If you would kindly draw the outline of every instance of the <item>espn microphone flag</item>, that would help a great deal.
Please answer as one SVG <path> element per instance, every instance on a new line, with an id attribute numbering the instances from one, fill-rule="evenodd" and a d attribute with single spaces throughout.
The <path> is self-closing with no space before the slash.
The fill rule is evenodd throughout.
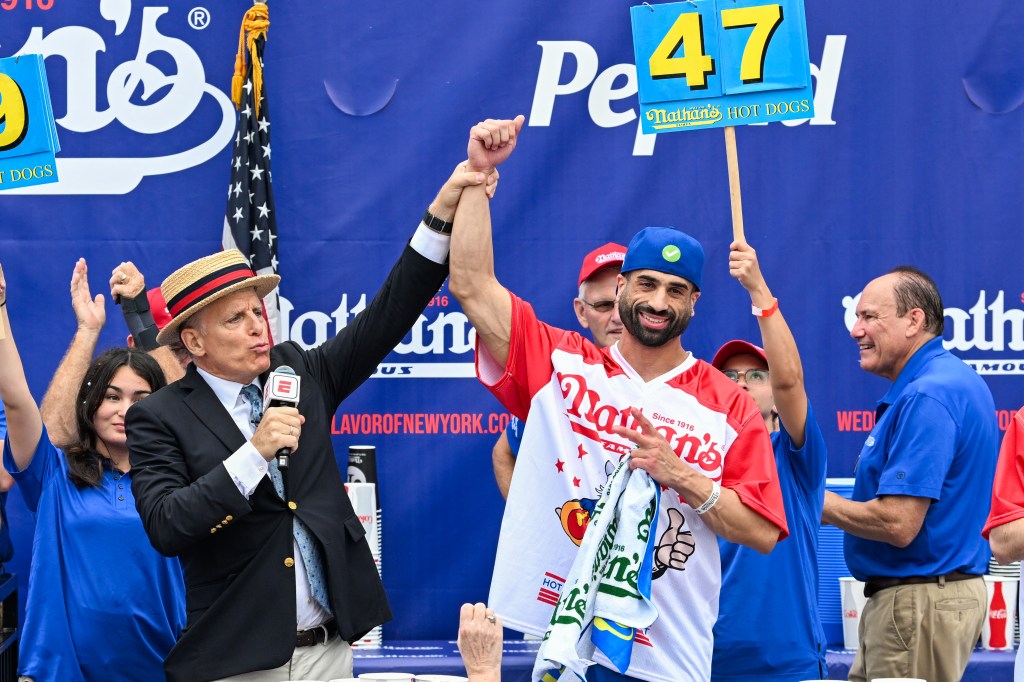
<path id="1" fill-rule="evenodd" d="M 257 4 L 245 13 L 241 26 L 232 89 L 232 97 L 239 111 L 232 157 L 231 174 L 222 240 L 223 249 L 237 248 L 249 261 L 251 268 L 259 275 L 278 273 L 277 240 L 278 236 L 271 180 L 271 156 L 269 112 L 263 81 L 263 53 L 269 21 L 267 5 Z M 279 289 L 275 289 L 263 299 L 272 343 L 286 339 L 281 326 Z"/>

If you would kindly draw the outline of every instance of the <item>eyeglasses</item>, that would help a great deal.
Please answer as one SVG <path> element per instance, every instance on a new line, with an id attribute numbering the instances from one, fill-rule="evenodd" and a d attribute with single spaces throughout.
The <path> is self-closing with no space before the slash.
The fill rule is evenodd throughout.
<path id="1" fill-rule="evenodd" d="M 616 303 L 614 300 L 603 300 L 592 303 L 582 299 L 580 299 L 584 304 L 590 307 L 599 313 L 606 313 L 611 311 L 614 307 Z"/>
<path id="2" fill-rule="evenodd" d="M 722 373 L 730 380 L 738 383 L 740 376 L 744 377 L 745 383 L 749 386 L 757 386 L 767 384 L 769 380 L 769 371 L 764 369 L 749 369 L 742 373 L 735 370 L 724 370 Z"/>

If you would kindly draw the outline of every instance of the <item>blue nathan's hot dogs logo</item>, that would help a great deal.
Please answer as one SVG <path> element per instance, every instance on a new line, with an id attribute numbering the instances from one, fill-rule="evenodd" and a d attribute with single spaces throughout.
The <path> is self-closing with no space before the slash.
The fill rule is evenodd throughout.
<path id="1" fill-rule="evenodd" d="M 200 165 L 213 157 L 232 140 L 236 112 L 227 95 L 207 82 L 205 67 L 198 53 L 184 38 L 188 30 L 194 34 L 208 23 L 210 15 L 164 6 L 147 6 L 131 0 L 99 0 L 91 25 L 64 25 L 54 29 L 33 24 L 27 35 L 12 36 L 10 22 L 0 28 L 1 57 L 38 53 L 45 57 L 54 103 L 63 102 L 64 114 L 55 120 L 59 131 L 90 134 L 108 130 L 138 140 L 131 133 L 146 136 L 144 144 L 137 144 L 150 154 L 128 154 L 123 142 L 102 147 L 89 138 L 81 138 L 81 146 L 105 148 L 107 153 L 78 156 L 73 144 L 58 161 L 60 183 L 11 191 L 28 193 L 95 194 L 124 194 L 135 188 L 145 176 L 173 173 Z M 62 0 L 50 0 L 36 5 L 33 22 L 52 24 L 53 15 L 39 10 L 51 9 Z M 21 44 L 13 53 L 6 49 Z"/>

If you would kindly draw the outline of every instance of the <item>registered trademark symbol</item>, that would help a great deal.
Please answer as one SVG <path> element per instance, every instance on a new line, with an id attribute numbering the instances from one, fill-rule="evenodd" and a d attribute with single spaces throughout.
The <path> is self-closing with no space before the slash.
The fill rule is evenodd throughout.
<path id="1" fill-rule="evenodd" d="M 200 30 L 204 29 L 209 25 L 211 18 L 209 11 L 205 8 L 201 7 L 195 7 L 188 13 L 188 22 L 193 29 Z"/>

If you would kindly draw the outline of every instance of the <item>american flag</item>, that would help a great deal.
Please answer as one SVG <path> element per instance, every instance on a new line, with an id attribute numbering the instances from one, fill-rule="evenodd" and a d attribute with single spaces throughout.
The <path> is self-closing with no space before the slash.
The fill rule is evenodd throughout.
<path id="1" fill-rule="evenodd" d="M 271 180 L 270 120 L 265 87 L 258 88 L 254 85 L 253 64 L 248 62 L 244 81 L 231 163 L 231 175 L 222 241 L 224 249 L 237 248 L 248 259 L 253 270 L 258 274 L 278 274 L 278 236 Z M 276 289 L 263 299 L 273 343 L 286 340 L 281 325 L 279 291 Z M 257 57 L 262 67 L 265 34 L 260 34 L 255 41 Z M 260 98 L 257 106 L 257 89 Z"/>

